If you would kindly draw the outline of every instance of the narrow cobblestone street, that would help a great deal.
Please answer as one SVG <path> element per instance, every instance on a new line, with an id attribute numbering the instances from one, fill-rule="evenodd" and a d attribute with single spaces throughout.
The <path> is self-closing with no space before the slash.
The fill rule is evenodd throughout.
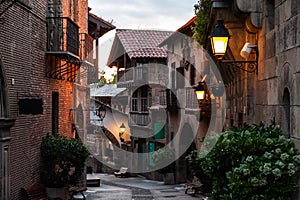
<path id="1" fill-rule="evenodd" d="M 103 199 L 114 200 L 155 200 L 180 200 L 185 199 L 183 200 L 205 199 L 202 195 L 196 195 L 195 197 L 188 195 L 184 193 L 184 184 L 174 185 L 164 185 L 163 182 L 148 180 L 141 176 L 125 178 L 117 178 L 113 175 L 107 174 L 96 174 L 101 180 L 100 187 L 89 187 L 86 193 L 87 195 L 87 200 Z"/>

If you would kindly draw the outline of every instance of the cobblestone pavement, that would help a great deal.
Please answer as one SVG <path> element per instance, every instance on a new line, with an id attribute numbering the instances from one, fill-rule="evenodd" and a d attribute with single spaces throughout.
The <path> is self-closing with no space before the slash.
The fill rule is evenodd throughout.
<path id="1" fill-rule="evenodd" d="M 161 182 L 157 181 L 148 180 L 142 177 L 117 178 L 112 175 L 106 174 L 98 174 L 99 178 L 101 179 L 101 183 L 100 187 L 89 187 L 86 193 L 87 195 L 87 200 L 107 199 L 108 200 L 193 200 L 197 199 L 199 200 L 206 199 L 200 195 L 196 195 L 195 197 L 188 195 L 184 193 L 184 185 L 165 185 Z"/>

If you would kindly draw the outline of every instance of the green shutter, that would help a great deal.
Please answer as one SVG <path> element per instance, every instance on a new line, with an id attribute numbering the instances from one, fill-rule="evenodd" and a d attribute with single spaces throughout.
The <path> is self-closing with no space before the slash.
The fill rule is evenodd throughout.
<path id="1" fill-rule="evenodd" d="M 155 122 L 157 123 L 154 123 L 154 138 L 156 139 L 160 139 L 165 138 L 164 129 L 164 124 L 159 122 Z"/>
<path id="2" fill-rule="evenodd" d="M 151 151 L 152 152 L 156 151 L 155 150 L 155 143 L 153 142 L 149 142 L 149 149 L 150 155 L 152 155 Z M 155 164 L 152 158 L 152 156 L 151 156 L 149 158 L 149 165 L 151 166 L 155 166 Z"/>

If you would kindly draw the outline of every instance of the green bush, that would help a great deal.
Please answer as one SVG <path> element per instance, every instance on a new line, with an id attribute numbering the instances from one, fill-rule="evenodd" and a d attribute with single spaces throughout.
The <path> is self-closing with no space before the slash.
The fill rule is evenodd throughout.
<path id="1" fill-rule="evenodd" d="M 188 156 L 188 160 L 195 174 L 206 186 L 207 192 L 215 199 L 267 199 L 291 199 L 293 194 L 297 188 L 297 179 L 296 175 L 299 165 L 300 157 L 297 150 L 292 142 L 284 137 L 282 130 L 274 125 L 266 126 L 262 123 L 258 125 L 246 125 L 241 129 L 234 129 L 226 131 L 221 134 L 205 139 L 204 143 L 218 139 L 213 149 L 206 155 L 205 152 L 193 152 Z"/>
<path id="2" fill-rule="evenodd" d="M 76 181 L 80 179 L 84 170 L 85 165 L 85 161 L 89 155 L 89 152 L 86 146 L 76 139 L 73 138 L 69 139 L 64 136 L 58 135 L 52 135 L 48 134 L 47 136 L 43 138 L 40 148 L 41 149 L 42 165 L 42 170 L 41 174 L 42 178 L 42 182 L 48 187 L 62 187 L 69 184 L 75 184 Z"/>

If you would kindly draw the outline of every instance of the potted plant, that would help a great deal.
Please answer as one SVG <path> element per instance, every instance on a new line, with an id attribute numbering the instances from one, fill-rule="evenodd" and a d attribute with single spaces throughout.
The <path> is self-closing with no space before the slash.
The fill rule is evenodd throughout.
<path id="1" fill-rule="evenodd" d="M 60 188 L 68 194 L 68 186 L 76 183 L 82 176 L 84 169 L 85 165 L 85 161 L 89 155 L 89 152 L 86 146 L 76 139 L 73 138 L 69 139 L 64 136 L 60 135 L 53 135 L 49 134 L 43 138 L 40 148 L 41 152 L 42 163 L 41 178 L 43 183 L 49 191 L 54 189 L 52 188 Z M 65 199 L 58 194 L 52 195 L 48 193 L 49 197 L 55 198 L 59 197 Z"/>
<path id="2" fill-rule="evenodd" d="M 166 165 L 164 163 L 173 158 L 174 158 L 175 154 L 174 151 L 167 146 L 164 147 L 159 149 L 154 152 L 153 151 L 152 157 L 153 161 L 156 166 L 162 166 Z M 174 184 L 174 173 L 173 175 L 174 169 L 174 162 L 172 162 L 172 163 L 162 168 L 157 170 L 159 173 L 163 175 L 165 185 L 166 184 Z"/>

